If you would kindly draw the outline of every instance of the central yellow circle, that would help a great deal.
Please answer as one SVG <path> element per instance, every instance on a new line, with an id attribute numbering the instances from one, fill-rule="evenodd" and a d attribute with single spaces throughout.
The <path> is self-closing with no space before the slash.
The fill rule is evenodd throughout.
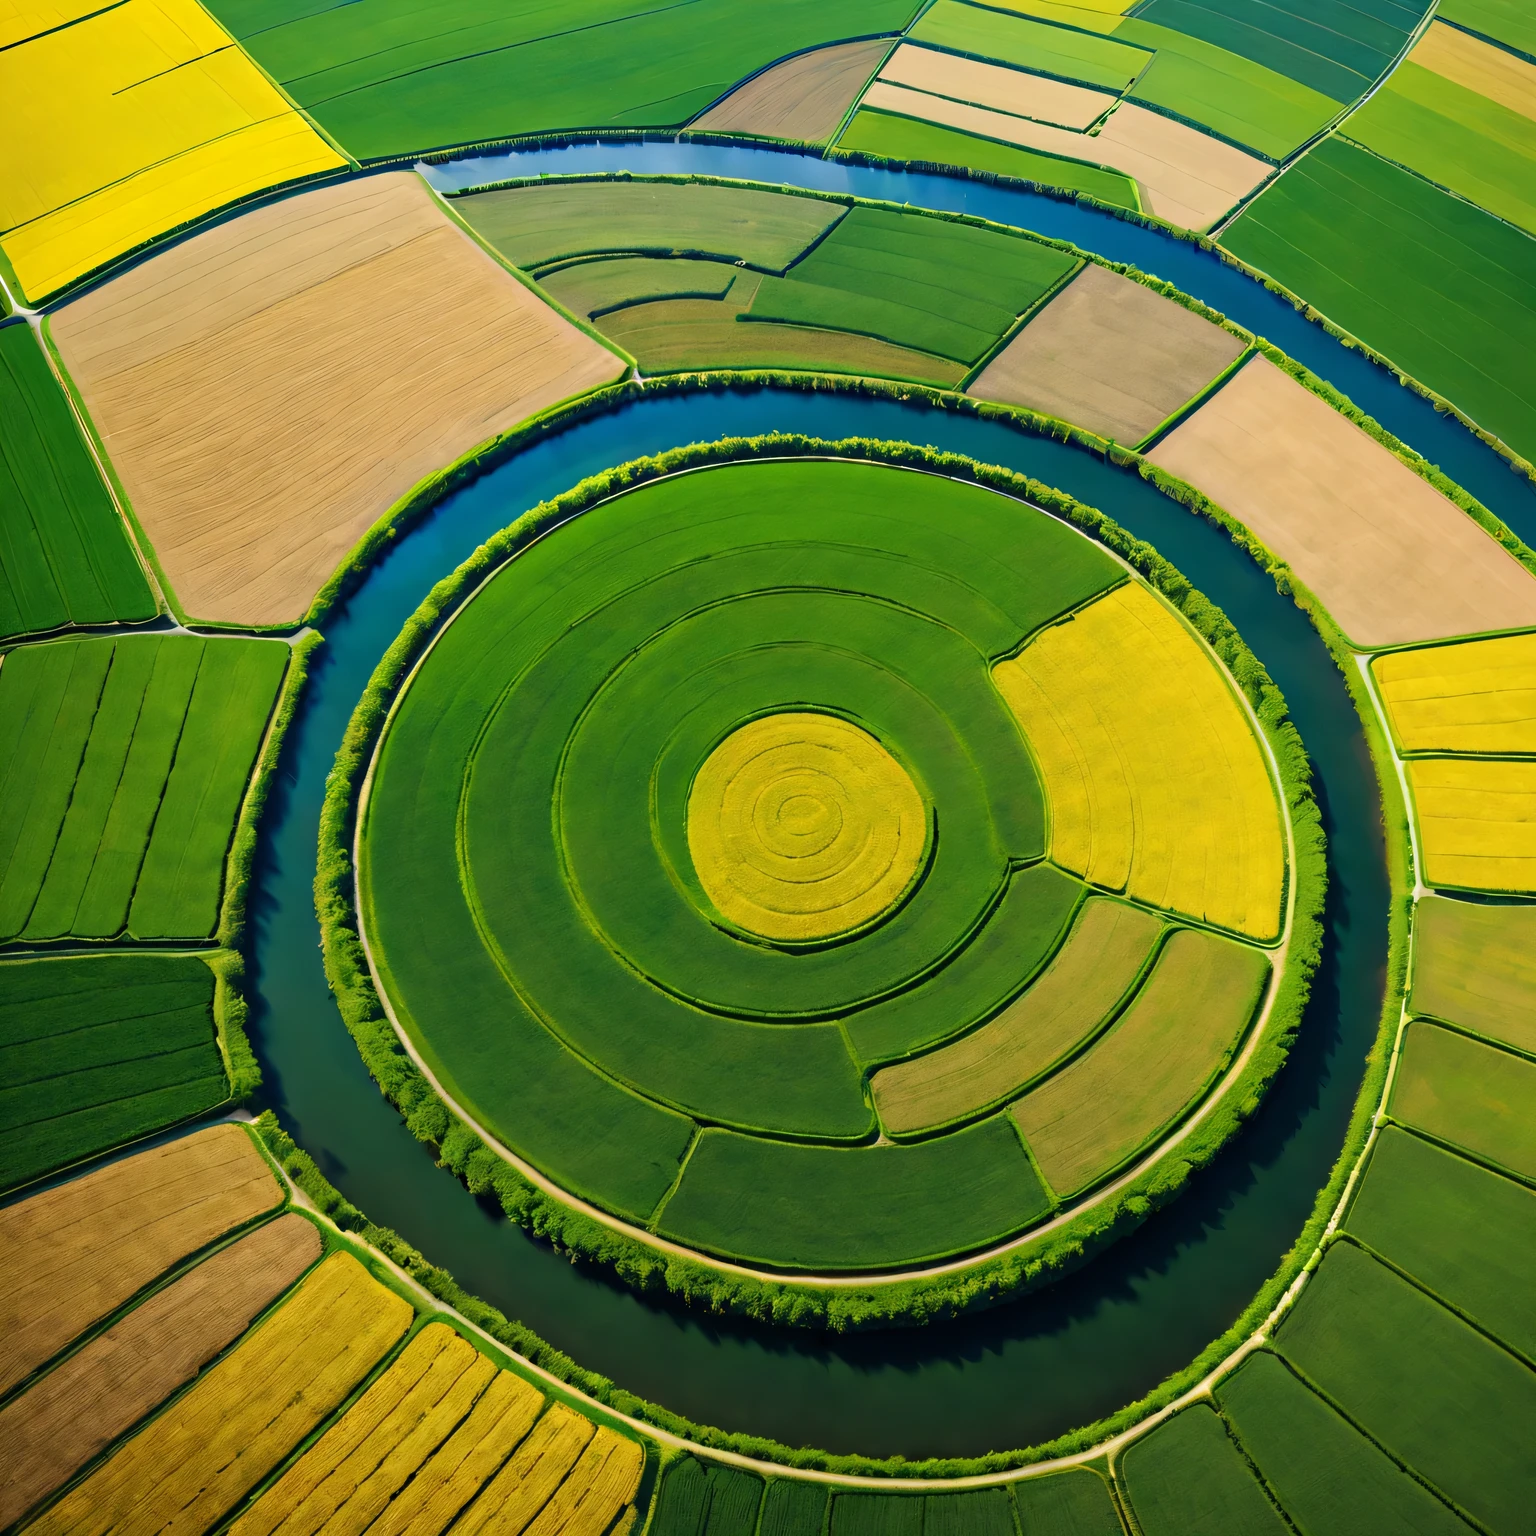
<path id="1" fill-rule="evenodd" d="M 717 745 L 695 777 L 687 804 L 688 845 L 700 883 L 720 913 L 743 930 L 774 940 L 811 940 L 846 932 L 874 920 L 903 894 L 919 868 L 928 837 L 923 799 L 905 770 L 871 734 L 837 717 L 809 712 L 787 712 L 751 721 Z"/>

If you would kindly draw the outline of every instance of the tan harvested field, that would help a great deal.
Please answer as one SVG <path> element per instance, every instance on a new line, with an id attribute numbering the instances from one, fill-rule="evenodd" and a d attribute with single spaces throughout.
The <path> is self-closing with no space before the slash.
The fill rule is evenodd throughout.
<path id="1" fill-rule="evenodd" d="M 12 1278 L 0 1296 L 0 1392 L 8 1391 L 82 1332 L 190 1254 L 281 1202 L 282 1190 L 247 1133 L 235 1125 L 218 1125 L 154 1148 L 0 1210 L 0 1251 L 8 1256 Z"/>
<path id="2" fill-rule="evenodd" d="M 1469 758 L 1412 758 L 1406 766 L 1421 841 L 1424 881 L 1429 885 L 1495 892 L 1536 893 L 1536 762 Z"/>
<path id="3" fill-rule="evenodd" d="M 1090 263 L 991 361 L 966 392 L 980 398 L 1025 406 L 1066 420 L 1129 446 L 1141 441 L 1241 355 L 1243 342 L 1219 327 L 1135 281 Z"/>
<path id="4" fill-rule="evenodd" d="M 1050 852 L 1054 862 L 1105 889 L 1265 941 L 1280 936 L 1286 847 L 1278 799 L 1255 729 L 1214 658 L 1179 617 L 1144 585 L 1130 581 L 1035 636 L 1018 655 L 993 667 L 993 679 L 1030 742 L 1050 807 Z"/>
<path id="5" fill-rule="evenodd" d="M 1517 56 L 1438 20 L 1433 22 L 1409 56 L 1410 61 L 1496 102 L 1528 118 L 1536 119 L 1536 66 Z"/>
<path id="6" fill-rule="evenodd" d="M 37 1536 L 147 1535 L 168 1530 L 201 1533 L 219 1522 L 341 1403 L 409 1327 L 413 1314 L 409 1304 L 374 1281 L 357 1259 L 341 1252 L 330 1257 L 277 1309 L 179 1399 L 28 1528 Z"/>
<path id="7" fill-rule="evenodd" d="M 1198 230 L 1205 229 L 1261 183 L 1274 167 L 1197 130 L 1125 102 L 1110 115 L 1098 133 L 1091 136 L 878 80 L 863 97 L 864 105 L 938 123 L 970 133 L 1108 167 L 1133 177 L 1141 186 L 1146 209 L 1172 223 Z"/>
<path id="8" fill-rule="evenodd" d="M 284 1215 L 225 1248 L 141 1304 L 0 1411 L 0 1529 L 6 1528 L 67 1480 L 237 1338 L 261 1310 L 296 1281 L 321 1254 L 317 1228 L 300 1216 Z"/>
<path id="9" fill-rule="evenodd" d="M 1073 1196 L 1120 1166 L 1190 1108 L 1226 1064 L 1250 1022 L 1270 970 L 1263 953 L 1193 929 L 1171 935 L 1150 976 L 1114 1027 L 1076 1060 L 1017 1102 L 1012 1111 L 1048 1184 L 1061 1197 Z"/>
<path id="10" fill-rule="evenodd" d="M 1022 1088 L 1076 1048 L 1100 1027 L 1140 972 L 1163 929 L 1160 920 L 1142 910 L 1096 897 L 1085 903 L 1063 947 L 1029 988 L 992 1020 L 952 1044 L 875 1073 L 870 1084 L 884 1129 L 899 1136 L 937 1127 L 979 1111 Z"/>
<path id="11" fill-rule="evenodd" d="M 792 57 L 751 78 L 688 125 L 695 130 L 819 142 L 831 137 L 890 46 L 888 40 L 873 39 L 831 45 Z"/>
<path id="12" fill-rule="evenodd" d="M 534 413 L 623 373 L 624 364 L 507 272 L 449 219 L 417 176 L 403 172 L 358 179 L 298 195 L 234 219 L 169 249 L 60 310 L 49 323 L 182 607 L 197 618 L 250 623 L 295 621 L 360 536 L 420 479 Z"/>
<path id="13" fill-rule="evenodd" d="M 1513 754 L 1536 754 L 1536 635 L 1526 634 L 1392 653 L 1376 658 L 1372 667 L 1396 738 L 1402 750 Z"/>
<path id="14" fill-rule="evenodd" d="M 1464 513 L 1373 439 L 1262 356 L 1255 358 L 1147 455 L 1150 460 L 1194 485 L 1241 522 L 1290 566 L 1355 644 L 1367 649 L 1462 634 L 1536 626 L 1536 579 Z"/>
<path id="15" fill-rule="evenodd" d="M 864 336 L 803 327 L 736 320 L 737 307 L 734 294 L 725 301 L 679 300 L 637 305 L 601 317 L 601 330 L 636 358 L 642 373 L 649 374 L 714 368 L 777 368 L 913 379 L 944 385 L 956 385 L 966 372 L 964 365 Z"/>
<path id="16" fill-rule="evenodd" d="M 1080 131 L 1088 128 L 1117 102 L 1116 95 L 904 42 L 880 70 L 879 79 L 955 100 Z"/>

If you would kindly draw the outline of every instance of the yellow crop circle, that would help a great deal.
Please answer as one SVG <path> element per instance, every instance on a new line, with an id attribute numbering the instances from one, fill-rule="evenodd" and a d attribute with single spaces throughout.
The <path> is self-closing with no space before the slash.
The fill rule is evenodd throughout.
<path id="1" fill-rule="evenodd" d="M 920 866 L 927 839 L 927 818 L 922 798 L 906 771 L 872 735 L 838 717 L 795 711 L 758 719 L 734 731 L 711 753 L 694 780 L 688 803 L 688 842 L 696 873 L 709 899 L 729 921 L 754 934 L 775 940 L 813 940 L 852 930 L 879 916 L 903 894 Z"/>

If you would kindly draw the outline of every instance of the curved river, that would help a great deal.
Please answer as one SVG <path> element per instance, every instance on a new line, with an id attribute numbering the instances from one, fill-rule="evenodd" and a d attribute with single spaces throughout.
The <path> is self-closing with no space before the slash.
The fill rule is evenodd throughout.
<path id="1" fill-rule="evenodd" d="M 1089 452 L 919 406 L 760 389 L 646 400 L 580 424 L 522 453 L 450 498 L 396 546 L 329 623 L 265 818 L 252 896 L 251 1035 L 265 1073 L 263 1097 L 344 1194 L 483 1296 L 588 1367 L 694 1420 L 833 1450 L 916 1457 L 973 1454 L 1039 1442 L 1124 1405 L 1185 1364 L 1237 1316 L 1295 1239 L 1338 1152 L 1381 1006 L 1388 898 L 1375 780 L 1356 716 L 1325 647 L 1302 615 L 1220 531 Z M 517 1228 L 434 1165 L 369 1079 L 324 984 L 311 891 L 323 785 L 349 716 L 379 657 L 435 581 L 523 511 L 604 466 L 687 442 L 775 429 L 907 439 L 1001 463 L 1070 491 L 1155 545 L 1229 614 L 1285 693 L 1315 765 L 1332 852 L 1326 954 L 1291 1062 L 1245 1130 L 1169 1209 L 1062 1284 L 976 1316 L 918 1330 L 834 1338 L 711 1318 L 660 1299 L 641 1299 L 599 1270 L 575 1266 Z M 431 169 L 438 184 L 477 182 L 539 170 L 688 170 L 820 186 L 976 213 L 1056 234 L 1171 279 L 1290 350 L 1480 495 L 1520 532 L 1536 532 L 1536 494 L 1477 439 L 1240 274 L 1185 242 L 1049 198 L 956 180 L 839 166 L 781 152 L 628 143 L 551 151 Z"/>

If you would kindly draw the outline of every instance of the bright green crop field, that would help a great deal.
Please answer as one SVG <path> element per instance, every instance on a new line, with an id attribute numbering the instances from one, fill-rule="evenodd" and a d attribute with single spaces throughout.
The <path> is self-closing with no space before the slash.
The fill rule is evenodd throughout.
<path id="1" fill-rule="evenodd" d="M 208 938 L 216 926 L 226 858 L 242 800 L 289 658 L 282 642 L 140 636 L 55 643 L 10 651 L 0 666 L 0 941 L 127 937 L 143 939 Z"/>
<path id="2" fill-rule="evenodd" d="M 98 473 L 65 398 L 29 325 L 11 324 L 0 328 L 0 455 L 0 638 L 70 625 L 144 621 L 153 617 L 158 609 L 122 521 Z"/>
<path id="3" fill-rule="evenodd" d="M 940 0 L 923 15 L 909 35 L 916 41 L 954 52 L 1013 65 L 1030 71 L 1116 92 L 1123 92 L 1152 60 L 1148 50 L 1082 31 L 1052 26 L 1027 18 L 957 0 Z"/>
<path id="4" fill-rule="evenodd" d="M 1536 373 L 1527 364 L 1536 350 L 1536 244 L 1531 237 L 1360 148 L 1331 137 L 1318 145 L 1262 193 L 1220 238 L 1227 250 L 1266 272 L 1454 404 L 1522 455 L 1536 456 Z"/>
<path id="5" fill-rule="evenodd" d="M 276 81 L 354 156 L 367 160 L 480 141 L 570 129 L 680 126 L 747 76 L 785 55 L 843 38 L 897 33 L 912 19 L 915 0 L 778 0 L 771 6 L 742 7 L 727 0 L 702 0 L 660 7 L 629 0 L 572 0 L 553 8 L 533 0 L 454 0 L 424 8 L 404 0 L 363 0 L 341 7 L 319 7 L 310 0 L 217 0 L 213 12 Z"/>
<path id="6" fill-rule="evenodd" d="M 1044 623 L 1124 580 L 1103 550 L 1063 525 L 978 487 L 870 463 L 802 460 L 735 464 L 676 475 L 605 502 L 519 553 L 459 613 L 427 656 L 384 733 L 364 814 L 359 890 L 374 960 L 399 1021 L 452 1096 L 513 1149 L 581 1196 L 709 1253 L 800 1270 L 878 1269 L 973 1250 L 1036 1223 L 1053 1208 L 1008 1114 L 1009 1083 L 993 1081 L 975 1108 L 909 1145 L 880 1144 L 866 1070 L 929 1049 L 999 1014 L 1034 980 L 1072 927 L 1084 886 L 1045 859 L 1046 809 L 1029 750 L 988 669 Z M 830 909 L 860 878 L 862 850 L 898 836 L 912 840 L 914 874 L 870 916 L 780 935 L 717 903 L 720 881 L 786 913 Z M 858 728 L 913 786 L 914 820 L 895 828 L 883 799 L 860 790 L 862 768 L 793 723 L 827 719 Z M 775 730 L 722 782 L 702 772 L 748 726 Z M 1197 936 L 1245 958 L 1239 1028 L 1250 1014 L 1253 949 Z M 1192 1079 L 1204 1083 L 1232 1044 L 1225 1024 Z M 1134 961 L 1099 1013 L 1110 1012 L 1139 969 Z M 1141 1143 L 1171 1112 L 1163 1107 L 1131 1139 Z M 1021 1066 L 1012 1094 L 1052 1063 Z M 722 832 L 700 845 L 701 817 Z"/>
<path id="7" fill-rule="evenodd" d="M 228 1098 L 229 1087 L 216 1041 L 212 1011 L 215 977 L 203 960 L 190 956 L 115 953 L 96 956 L 0 962 L 0 1190 L 204 1112 Z"/>

